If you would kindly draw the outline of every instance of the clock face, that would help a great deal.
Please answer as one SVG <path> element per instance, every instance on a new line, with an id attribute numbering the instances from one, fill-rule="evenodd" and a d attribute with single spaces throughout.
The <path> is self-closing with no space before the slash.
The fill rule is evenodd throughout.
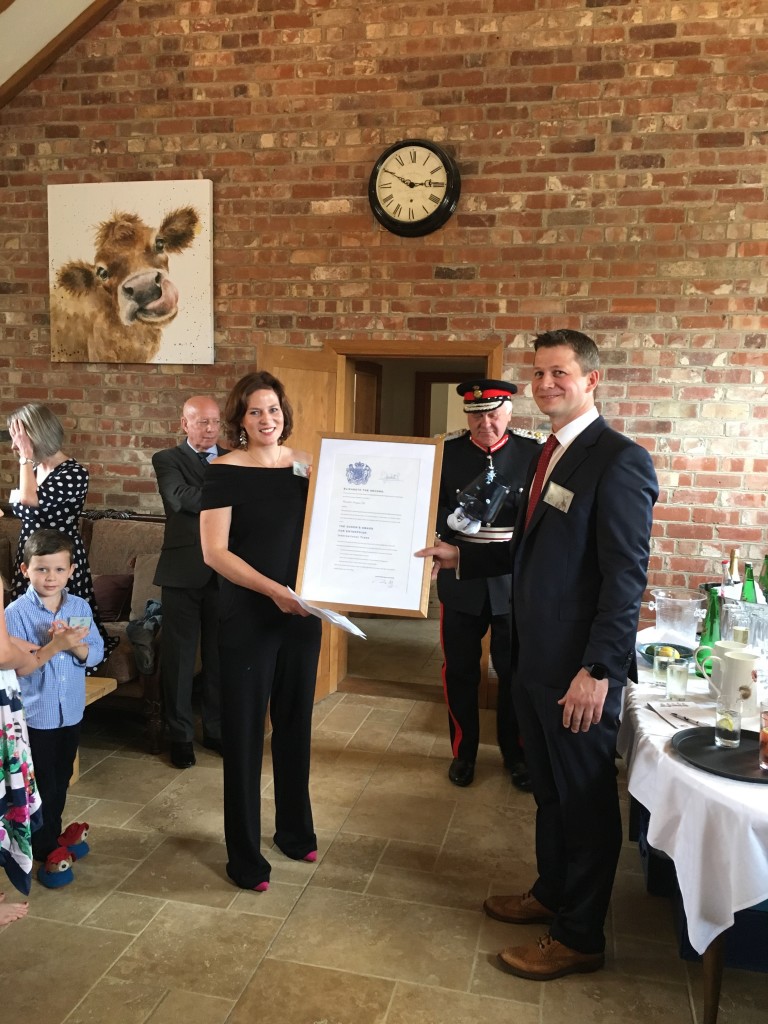
<path id="1" fill-rule="evenodd" d="M 369 182 L 369 199 L 373 213 L 382 225 L 394 233 L 407 236 L 424 235 L 442 226 L 454 211 L 460 194 L 460 178 L 458 169 L 450 156 L 434 144 L 424 140 L 404 140 L 387 149 L 374 166 Z"/>

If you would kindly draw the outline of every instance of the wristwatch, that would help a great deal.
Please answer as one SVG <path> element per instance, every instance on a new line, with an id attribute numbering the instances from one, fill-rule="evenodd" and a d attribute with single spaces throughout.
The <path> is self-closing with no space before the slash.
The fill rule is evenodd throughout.
<path id="1" fill-rule="evenodd" d="M 22 465 L 29 464 L 33 464 L 34 460 L 32 458 L 28 458 L 23 456 L 19 456 L 19 464 Z"/>
<path id="2" fill-rule="evenodd" d="M 603 663 L 592 663 L 583 666 L 588 673 L 595 679 L 601 680 L 609 678 L 609 670 Z"/>

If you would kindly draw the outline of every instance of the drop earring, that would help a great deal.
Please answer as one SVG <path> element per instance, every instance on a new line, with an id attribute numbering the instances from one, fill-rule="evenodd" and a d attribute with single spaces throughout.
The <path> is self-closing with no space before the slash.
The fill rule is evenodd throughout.
<path id="1" fill-rule="evenodd" d="M 245 431 L 242 427 L 239 434 L 239 447 L 243 450 L 247 450 L 248 446 L 248 438 Z"/>

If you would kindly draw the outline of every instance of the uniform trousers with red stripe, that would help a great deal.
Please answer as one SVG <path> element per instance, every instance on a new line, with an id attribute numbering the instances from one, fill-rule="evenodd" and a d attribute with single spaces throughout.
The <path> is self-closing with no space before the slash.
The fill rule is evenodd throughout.
<path id="1" fill-rule="evenodd" d="M 443 672 L 444 693 L 448 709 L 450 736 L 453 756 L 472 763 L 476 760 L 480 736 L 478 700 L 481 675 L 480 666 L 482 641 L 489 629 L 491 661 L 498 677 L 497 726 L 497 741 L 506 767 L 524 761 L 511 691 L 510 619 L 508 614 L 491 615 L 490 601 L 487 597 L 480 614 L 469 614 L 441 604 L 441 643 L 444 657 Z"/>

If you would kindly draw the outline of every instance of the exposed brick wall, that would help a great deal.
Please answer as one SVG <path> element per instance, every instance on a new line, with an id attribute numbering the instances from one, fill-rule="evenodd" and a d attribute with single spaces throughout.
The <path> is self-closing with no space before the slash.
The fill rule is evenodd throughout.
<path id="1" fill-rule="evenodd" d="M 521 379 L 532 332 L 555 326 L 573 326 L 594 335 L 604 353 L 607 374 L 598 394 L 607 417 L 651 450 L 663 488 L 656 518 L 652 580 L 657 585 L 697 584 L 734 543 L 757 561 L 768 548 L 768 406 L 766 328 L 768 324 L 768 13 L 763 0 L 614 0 L 446 0 L 431 4 L 328 0 L 127 0 L 0 113 L 0 292 L 2 413 L 25 400 L 47 400 L 68 424 L 68 449 L 91 467 L 91 505 L 158 509 L 149 456 L 175 434 L 180 400 L 192 391 L 223 393 L 253 359 L 256 342 L 316 346 L 338 337 L 413 342 L 436 340 L 505 339 L 509 369 Z M 214 181 L 216 366 L 68 366 L 49 363 L 46 184 L 196 176 Z M 405 136 L 425 136 L 449 147 L 460 165 L 464 187 L 457 212 L 444 229 L 423 239 L 400 239 L 377 226 L 365 196 L 371 167 L 384 146 Z M 14 484 L 15 464 L 5 456 L 0 463 L 3 491 Z M 538 420 L 528 399 L 515 406 L 523 425 Z"/>

